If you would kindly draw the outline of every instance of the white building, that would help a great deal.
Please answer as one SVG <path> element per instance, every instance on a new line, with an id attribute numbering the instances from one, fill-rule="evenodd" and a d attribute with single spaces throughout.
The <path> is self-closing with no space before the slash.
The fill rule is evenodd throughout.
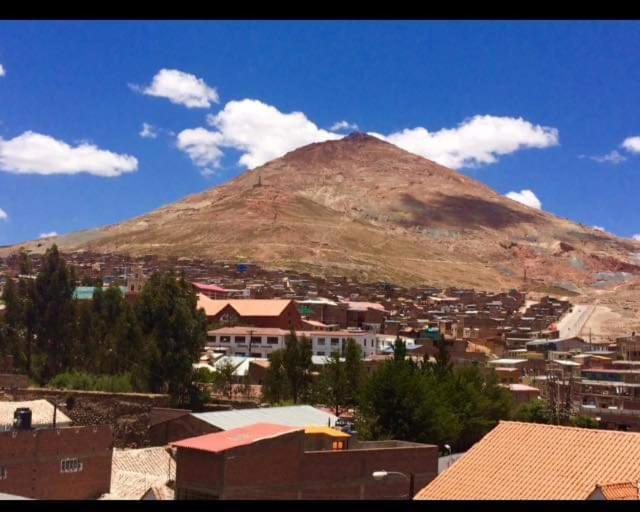
<path id="1" fill-rule="evenodd" d="M 241 327 L 237 326 L 220 328 L 208 332 L 207 349 L 224 350 L 228 356 L 247 356 L 261 358 L 266 358 L 269 353 L 285 347 L 285 341 L 290 331 L 277 328 Z M 339 331 L 296 331 L 298 337 L 304 336 L 311 339 L 313 355 L 318 356 L 328 356 L 335 352 L 343 353 L 347 340 L 352 337 L 362 349 L 363 356 L 367 357 L 379 353 L 380 346 L 375 334 L 371 332 L 358 330 L 343 330 Z"/>

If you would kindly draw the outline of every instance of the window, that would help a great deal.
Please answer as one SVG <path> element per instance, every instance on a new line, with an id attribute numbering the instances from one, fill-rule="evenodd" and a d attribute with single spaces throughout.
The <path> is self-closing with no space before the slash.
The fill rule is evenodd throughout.
<path id="1" fill-rule="evenodd" d="M 333 441 L 333 450 L 342 450 L 345 448 L 344 445 L 344 441 Z"/>
<path id="2" fill-rule="evenodd" d="M 209 337 L 210 341 L 214 342 L 215 343 L 217 339 L 217 336 L 214 335 Z"/>
<path id="3" fill-rule="evenodd" d="M 237 352 L 236 351 L 235 356 L 244 357 L 246 356 L 246 353 L 244 352 Z"/>
<path id="4" fill-rule="evenodd" d="M 317 355 L 320 356 L 324 356 L 327 354 L 323 351 L 319 351 L 315 354 Z"/>
<path id="5" fill-rule="evenodd" d="M 60 468 L 60 472 L 62 473 L 79 472 L 83 470 L 83 465 L 81 461 L 77 458 L 68 458 L 61 460 Z"/>
<path id="6" fill-rule="evenodd" d="M 230 341 L 230 336 L 220 336 L 220 342 L 223 343 L 229 343 Z"/>
<path id="7" fill-rule="evenodd" d="M 262 343 L 262 337 L 260 336 L 251 336 L 251 338 L 250 339 L 252 344 L 256 343 L 258 344 Z"/>
<path id="8" fill-rule="evenodd" d="M 245 343 L 246 341 L 246 337 L 244 336 L 235 336 L 234 341 L 237 343 Z"/>
<path id="9" fill-rule="evenodd" d="M 339 338 L 331 338 L 331 345 L 333 346 L 337 346 L 339 343 Z"/>
<path id="10" fill-rule="evenodd" d="M 318 338 L 317 341 L 317 345 L 324 346 L 325 344 L 325 338 Z"/>
<path id="11" fill-rule="evenodd" d="M 259 353 L 254 352 L 250 354 L 251 357 L 260 358 L 263 356 Z"/>
<path id="12" fill-rule="evenodd" d="M 267 337 L 267 343 L 270 344 L 278 344 L 278 337 Z"/>
<path id="13" fill-rule="evenodd" d="M 7 478 L 7 468 L 4 466 L 0 466 L 0 480 L 6 480 Z"/>

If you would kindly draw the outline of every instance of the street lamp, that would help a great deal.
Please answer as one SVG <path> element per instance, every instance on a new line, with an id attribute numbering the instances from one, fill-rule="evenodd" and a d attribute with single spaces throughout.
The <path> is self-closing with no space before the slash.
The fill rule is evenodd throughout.
<path id="1" fill-rule="evenodd" d="M 444 447 L 448 452 L 447 468 L 450 467 L 451 461 L 452 450 L 450 445 L 449 444 L 445 444 Z"/>
<path id="2" fill-rule="evenodd" d="M 414 495 L 414 479 L 413 474 L 407 475 L 401 472 L 380 470 L 381 471 L 374 471 L 371 476 L 377 481 L 385 480 L 388 476 L 393 475 L 397 475 L 402 477 L 406 479 L 409 483 L 409 492 L 408 499 L 412 499 Z"/>

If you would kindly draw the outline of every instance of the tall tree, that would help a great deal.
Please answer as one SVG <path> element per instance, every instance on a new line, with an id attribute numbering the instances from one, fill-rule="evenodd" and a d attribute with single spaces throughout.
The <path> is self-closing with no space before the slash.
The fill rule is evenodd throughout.
<path id="1" fill-rule="evenodd" d="M 322 369 L 318 380 L 319 392 L 317 398 L 325 404 L 330 406 L 335 411 L 335 415 L 339 416 L 348 403 L 350 397 L 347 371 L 345 362 L 340 360 L 340 356 L 338 352 L 333 352 Z"/>
<path id="2" fill-rule="evenodd" d="M 71 357 L 70 350 L 72 345 L 74 325 L 74 307 L 72 299 L 74 287 L 74 275 L 61 256 L 55 244 L 46 251 L 42 265 L 35 282 L 35 295 L 38 320 L 36 332 L 38 343 L 38 348 L 41 353 L 42 358 L 40 362 L 39 375 L 40 381 L 45 382 L 61 371 L 68 368 Z"/>
<path id="3" fill-rule="evenodd" d="M 264 378 L 262 389 L 263 399 L 270 403 L 279 403 L 287 399 L 289 394 L 287 376 L 284 367 L 284 350 L 280 349 L 272 352 L 268 355 L 269 365 Z"/>
<path id="4" fill-rule="evenodd" d="M 147 373 L 151 390 L 155 392 L 168 392 L 176 403 L 188 403 L 192 372 L 192 365 L 197 358 L 206 341 L 206 318 L 203 311 L 197 308 L 197 298 L 192 287 L 183 279 L 176 279 L 173 273 L 154 273 L 144 286 L 136 305 L 136 310 L 142 333 L 145 338 Z"/>
<path id="5" fill-rule="evenodd" d="M 293 329 L 285 342 L 283 357 L 284 370 L 287 377 L 288 385 L 294 404 L 297 404 L 302 397 L 308 392 L 311 382 L 312 354 L 312 348 L 311 341 L 302 335 L 299 339 Z"/>
<path id="6" fill-rule="evenodd" d="M 362 349 L 353 338 L 348 338 L 346 342 L 345 353 L 345 375 L 347 395 L 346 406 L 356 406 L 359 401 L 360 392 L 365 378 Z"/>

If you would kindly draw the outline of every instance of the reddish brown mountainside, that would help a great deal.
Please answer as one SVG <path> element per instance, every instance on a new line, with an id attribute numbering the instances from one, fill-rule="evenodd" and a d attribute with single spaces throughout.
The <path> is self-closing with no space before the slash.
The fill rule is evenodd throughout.
<path id="1" fill-rule="evenodd" d="M 521 285 L 525 266 L 528 278 L 550 285 L 592 287 L 600 277 L 596 272 L 640 272 L 633 254 L 640 251 L 640 244 L 597 231 L 522 205 L 461 174 L 368 135 L 353 134 L 343 139 L 304 146 L 224 184 L 122 224 L 57 238 L 56 242 L 65 250 L 88 249 L 107 252 L 209 257 L 216 260 L 247 261 L 271 267 L 350 275 L 367 280 L 384 279 L 404 284 L 437 284 L 498 288 Z"/>

